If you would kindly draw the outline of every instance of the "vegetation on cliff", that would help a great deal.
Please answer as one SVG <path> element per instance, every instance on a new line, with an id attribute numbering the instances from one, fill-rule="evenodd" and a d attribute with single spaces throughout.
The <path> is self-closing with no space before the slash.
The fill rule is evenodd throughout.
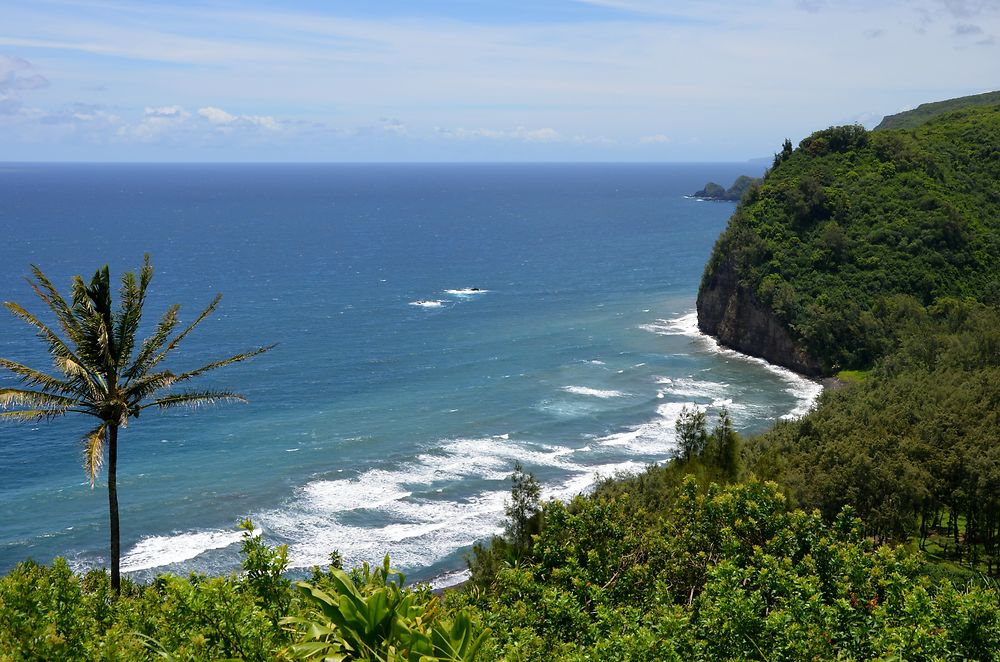
<path id="1" fill-rule="evenodd" d="M 891 115 L 885 116 L 875 130 L 890 129 L 912 129 L 939 115 L 956 110 L 973 106 L 986 106 L 1000 104 L 1000 90 L 981 94 L 934 102 L 920 104 L 917 108 Z"/>
<path id="2" fill-rule="evenodd" d="M 910 316 L 913 303 L 922 309 L 952 298 L 994 303 L 1000 300 L 1000 112 L 1000 105 L 967 108 L 939 116 L 914 129 L 869 132 L 858 126 L 835 127 L 814 133 L 793 150 L 782 152 L 763 182 L 747 192 L 717 243 L 707 266 L 698 302 L 709 296 L 705 286 L 726 269 L 734 272 L 736 282 L 767 308 L 806 352 L 817 360 L 823 372 L 867 367 L 896 345 L 900 317 Z"/>

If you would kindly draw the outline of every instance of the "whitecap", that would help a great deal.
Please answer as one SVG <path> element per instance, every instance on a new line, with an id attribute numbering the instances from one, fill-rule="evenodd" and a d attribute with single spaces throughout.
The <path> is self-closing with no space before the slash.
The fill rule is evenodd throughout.
<path id="1" fill-rule="evenodd" d="M 623 431 L 606 435 L 596 440 L 601 446 L 622 447 L 633 453 L 649 456 L 668 457 L 676 451 L 676 422 L 683 407 L 699 407 L 693 402 L 671 402 L 658 405 L 656 409 L 657 416 L 651 420 L 631 427 Z"/>
<path id="2" fill-rule="evenodd" d="M 505 501 L 509 498 L 508 477 L 516 460 L 528 467 L 551 467 L 565 472 L 570 478 L 548 490 L 552 494 L 573 496 L 595 480 L 595 470 L 570 461 L 574 451 L 566 447 L 522 443 L 496 437 L 445 439 L 410 462 L 393 469 L 371 469 L 350 480 L 315 480 L 298 491 L 285 506 L 253 517 L 289 544 L 290 566 L 297 568 L 326 563 L 330 551 L 340 549 L 346 566 L 355 566 L 364 561 L 378 561 L 388 552 L 397 567 L 427 567 L 476 542 L 503 530 Z M 434 487 L 444 481 L 451 483 L 471 479 L 487 480 L 497 486 L 461 499 L 443 499 Z M 365 509 L 364 522 L 384 521 L 383 525 L 354 526 L 347 512 Z"/>
<path id="3" fill-rule="evenodd" d="M 449 588 L 463 584 L 471 578 L 471 572 L 467 569 L 451 572 L 436 576 L 426 583 L 434 590 Z"/>
<path id="4" fill-rule="evenodd" d="M 687 398 L 698 398 L 717 399 L 728 393 L 731 387 L 727 383 L 689 378 L 676 378 L 672 380 L 664 379 L 656 381 L 665 386 L 662 392 L 676 396 Z"/>
<path id="5" fill-rule="evenodd" d="M 443 306 L 444 302 L 440 300 L 418 300 L 412 301 L 409 305 L 427 308 L 439 308 Z"/>
<path id="6" fill-rule="evenodd" d="M 132 572 L 160 567 L 189 560 L 209 550 L 221 549 L 240 542 L 243 537 L 243 531 L 222 530 L 191 532 L 165 536 L 152 536 L 143 538 L 121 558 L 121 568 L 123 572 Z M 259 534 L 261 530 L 255 529 L 253 534 Z"/>
<path id="7" fill-rule="evenodd" d="M 598 389 L 581 386 L 564 386 L 562 390 L 576 395 L 580 395 L 605 399 L 622 397 L 627 394 L 617 390 L 605 389 Z"/>
<path id="8" fill-rule="evenodd" d="M 489 290 L 477 288 L 460 288 L 456 289 L 445 289 L 443 293 L 455 296 L 472 296 L 487 293 Z"/>

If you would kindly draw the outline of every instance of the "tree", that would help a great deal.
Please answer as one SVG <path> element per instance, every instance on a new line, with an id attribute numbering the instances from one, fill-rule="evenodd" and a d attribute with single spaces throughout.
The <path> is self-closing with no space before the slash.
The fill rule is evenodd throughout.
<path id="1" fill-rule="evenodd" d="M 505 532 L 508 540 L 518 554 L 528 549 L 531 543 L 531 535 L 539 531 L 542 510 L 540 500 L 541 488 L 533 474 L 524 471 L 520 462 L 516 462 L 510 478 L 512 483 L 511 496 L 511 501 L 505 503 L 505 513 L 508 519 Z"/>
<path id="2" fill-rule="evenodd" d="M 685 405 L 682 409 L 675 424 L 679 455 L 684 457 L 685 462 L 690 462 L 692 458 L 701 454 L 708 441 L 708 435 L 706 431 L 706 414 L 696 406 L 689 408 Z"/>
<path id="3" fill-rule="evenodd" d="M 707 442 L 705 454 L 710 456 L 713 465 L 722 471 L 724 476 L 730 480 L 735 480 L 739 477 L 740 461 L 740 441 L 739 436 L 733 427 L 731 418 L 727 409 L 723 408 L 718 412 L 718 421 Z"/>
<path id="4" fill-rule="evenodd" d="M 154 271 L 147 254 L 138 275 L 130 271 L 122 275 L 118 311 L 113 311 L 109 266 L 97 270 L 88 286 L 78 275 L 71 284 L 71 304 L 66 301 L 38 267 L 32 266 L 34 280 L 27 279 L 33 290 L 54 314 L 63 336 L 15 302 L 3 303 L 17 317 L 36 328 L 38 337 L 45 342 L 60 376 L 53 376 L 8 359 L 0 359 L 0 366 L 16 374 L 25 388 L 0 388 L 0 407 L 15 410 L 0 412 L 0 420 L 30 421 L 47 420 L 73 412 L 97 417 L 99 424 L 85 435 L 84 467 L 93 486 L 106 452 L 110 526 L 111 580 L 113 590 L 120 592 L 120 557 L 119 518 L 116 479 L 119 428 L 126 428 L 130 418 L 137 418 L 143 410 L 153 407 L 161 409 L 233 401 L 246 402 L 244 397 L 234 392 L 209 390 L 176 392 L 171 389 L 212 370 L 248 359 L 273 347 L 262 347 L 179 374 L 159 366 L 192 330 L 215 310 L 222 296 L 218 294 L 194 321 L 177 333 L 179 305 L 174 303 L 163 315 L 152 334 L 136 349 L 136 336 L 143 311 L 143 302 Z"/>

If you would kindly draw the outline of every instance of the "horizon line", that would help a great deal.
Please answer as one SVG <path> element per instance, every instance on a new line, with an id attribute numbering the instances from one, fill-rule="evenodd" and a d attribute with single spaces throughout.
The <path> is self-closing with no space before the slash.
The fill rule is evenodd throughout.
<path id="1" fill-rule="evenodd" d="M 226 161 L 144 160 L 129 161 L 125 160 L 64 160 L 0 161 L 0 167 L 34 165 L 362 165 L 557 165 L 685 165 L 708 164 L 751 164 L 761 162 L 770 162 L 772 156 L 746 159 L 718 160 L 686 160 L 666 161 L 652 160 L 630 161 L 606 161 L 602 160 L 586 161 L 571 160 L 534 161 L 501 160 L 489 161 L 485 160 L 465 161 L 417 161 L 411 160 L 389 161 L 288 161 L 283 160 L 265 161 Z"/>

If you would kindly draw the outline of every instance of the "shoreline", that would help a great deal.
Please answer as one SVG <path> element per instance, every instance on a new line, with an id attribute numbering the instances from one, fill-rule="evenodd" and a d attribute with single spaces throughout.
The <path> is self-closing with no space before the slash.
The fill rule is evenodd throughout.
<path id="1" fill-rule="evenodd" d="M 813 397 L 808 410 L 795 417 L 797 419 L 809 414 L 814 409 L 821 394 L 827 391 L 839 390 L 848 387 L 849 383 L 834 376 L 817 378 L 802 374 L 785 367 L 770 363 L 764 359 L 740 352 L 723 344 L 715 337 L 697 330 L 698 335 L 709 340 L 722 350 L 728 352 L 732 352 L 755 362 L 762 362 L 771 367 L 790 372 L 801 378 L 818 384 L 823 389 Z M 443 596 L 446 591 L 459 590 L 469 582 L 469 577 L 459 579 L 452 583 L 435 584 L 435 580 L 443 579 L 452 575 L 460 576 L 469 573 L 467 567 L 465 570 L 448 572 L 443 573 L 437 577 L 422 583 L 426 583 L 432 587 L 432 592 L 438 596 Z M 657 465 L 673 458 L 668 458 L 656 463 Z M 786 420 L 783 416 L 781 420 Z"/>

